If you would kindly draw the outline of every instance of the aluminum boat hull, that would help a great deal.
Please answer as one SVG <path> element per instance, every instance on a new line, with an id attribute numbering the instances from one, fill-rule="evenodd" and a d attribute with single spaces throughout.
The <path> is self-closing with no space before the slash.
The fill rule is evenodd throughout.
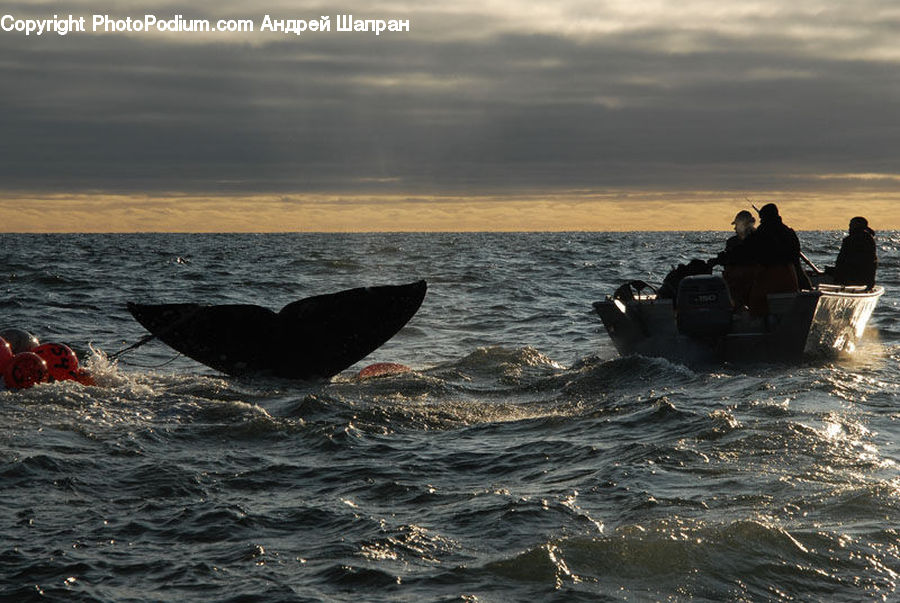
<path id="1" fill-rule="evenodd" d="M 627 301 L 611 297 L 593 304 L 619 354 L 625 356 L 635 354 L 658 357 L 685 362 L 793 362 L 808 356 L 834 355 L 853 351 L 884 290 L 881 286 L 870 289 L 821 285 L 816 290 L 769 296 L 769 314 L 762 318 L 751 318 L 744 312 L 734 312 L 725 332 L 710 336 L 687 335 L 679 330 L 676 310 L 671 299 L 660 299 L 653 295 L 641 295 Z"/>

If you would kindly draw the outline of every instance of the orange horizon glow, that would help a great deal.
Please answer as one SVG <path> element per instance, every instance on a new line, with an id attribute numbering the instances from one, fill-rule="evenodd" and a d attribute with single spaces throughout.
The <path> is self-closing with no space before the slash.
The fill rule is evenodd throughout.
<path id="1" fill-rule="evenodd" d="M 0 233 L 247 232 L 431 232 L 598 231 L 726 231 L 736 211 L 751 208 L 745 197 L 730 192 L 700 191 L 669 193 L 624 191 L 608 192 L 565 191 L 525 195 L 417 195 L 311 194 L 208 195 L 177 193 L 150 195 L 122 194 L 35 194 L 11 193 L 0 196 Z M 900 193 L 868 192 L 825 194 L 769 191 L 752 195 L 753 203 L 776 202 L 786 223 L 797 230 L 844 230 L 852 216 L 865 215 L 875 230 L 900 230 Z"/>

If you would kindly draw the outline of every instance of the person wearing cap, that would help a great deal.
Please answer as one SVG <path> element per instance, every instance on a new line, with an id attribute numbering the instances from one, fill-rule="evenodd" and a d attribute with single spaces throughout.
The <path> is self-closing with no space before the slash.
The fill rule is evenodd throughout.
<path id="1" fill-rule="evenodd" d="M 833 277 L 836 284 L 845 285 L 863 285 L 869 288 L 874 287 L 878 261 L 874 232 L 869 226 L 866 218 L 858 216 L 850 219 L 848 236 L 844 238 L 834 267 L 826 267 L 826 273 Z"/>
<path id="2" fill-rule="evenodd" d="M 751 288 L 748 305 L 752 316 L 765 316 L 768 312 L 768 304 L 767 295 L 773 293 L 787 293 L 799 291 L 799 281 L 798 272 L 803 273 L 800 264 L 800 246 L 799 239 L 795 231 L 783 223 L 777 207 L 774 203 L 768 203 L 759 210 L 760 224 L 749 241 L 750 255 L 760 267 Z"/>
<path id="3" fill-rule="evenodd" d="M 736 308 L 741 308 L 748 303 L 750 290 L 754 281 L 759 267 L 752 254 L 752 248 L 748 241 L 755 232 L 755 218 L 748 210 L 740 210 L 732 222 L 736 234 L 730 237 L 726 242 L 726 248 L 713 259 L 709 261 L 710 267 L 717 265 L 723 265 L 723 277 L 728 285 L 732 300 Z"/>
<path id="4" fill-rule="evenodd" d="M 716 258 L 710 261 L 711 265 L 721 265 L 725 266 L 729 264 L 740 263 L 745 263 L 746 250 L 742 253 L 743 245 L 750 235 L 755 232 L 755 225 L 756 220 L 750 212 L 746 210 L 741 210 L 735 217 L 731 224 L 734 226 L 735 235 L 731 236 L 726 242 L 726 247 L 725 251 L 719 253 Z"/>

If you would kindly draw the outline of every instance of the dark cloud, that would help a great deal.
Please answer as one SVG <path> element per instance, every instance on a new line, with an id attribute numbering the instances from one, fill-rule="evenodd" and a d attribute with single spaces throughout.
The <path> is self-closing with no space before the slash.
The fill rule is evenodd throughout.
<path id="1" fill-rule="evenodd" d="M 603 187 L 760 189 L 803 185 L 807 176 L 836 172 L 897 172 L 900 91 L 894 61 L 864 55 L 873 45 L 852 37 L 830 46 L 818 39 L 799 38 L 775 31 L 765 35 L 649 27 L 593 35 L 477 28 L 473 17 L 424 14 L 412 33 L 378 37 L 358 34 L 225 38 L 82 35 L 31 37 L 0 32 L 0 132 L 0 175 L 7 188 L 45 190 L 264 192 L 322 190 L 481 191 Z M 886 45 L 890 26 L 872 28 L 872 35 Z M 468 35 L 448 35 L 447 24 Z"/>

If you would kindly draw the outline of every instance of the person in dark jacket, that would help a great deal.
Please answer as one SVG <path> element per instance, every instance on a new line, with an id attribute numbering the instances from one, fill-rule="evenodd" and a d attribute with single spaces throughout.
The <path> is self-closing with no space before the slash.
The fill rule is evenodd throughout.
<path id="1" fill-rule="evenodd" d="M 722 275 L 728 285 L 730 294 L 735 307 L 740 308 L 747 305 L 751 288 L 755 280 L 759 267 L 752 253 L 752 247 L 749 243 L 751 237 L 755 231 L 755 218 L 749 211 L 741 210 L 735 217 L 732 223 L 736 234 L 730 237 L 726 242 L 726 248 L 713 259 L 708 262 L 710 266 L 720 265 L 724 267 Z"/>
<path id="2" fill-rule="evenodd" d="M 866 218 L 862 217 L 854 217 L 850 222 L 848 236 L 844 238 L 834 267 L 826 267 L 826 273 L 832 275 L 836 284 L 845 285 L 863 285 L 869 288 L 874 287 L 878 261 L 873 229 L 869 228 Z"/>
<path id="3" fill-rule="evenodd" d="M 727 239 L 725 251 L 719 253 L 716 258 L 710 261 L 710 265 L 721 265 L 726 266 L 734 264 L 746 264 L 751 260 L 748 247 L 743 244 L 755 230 L 755 219 L 749 211 L 741 210 L 735 217 L 732 223 L 736 234 Z"/>
<path id="4" fill-rule="evenodd" d="M 795 231 L 783 223 L 777 207 L 774 203 L 768 203 L 759 210 L 760 224 L 748 241 L 750 255 L 760 266 L 750 292 L 748 307 L 752 315 L 763 316 L 768 313 L 767 295 L 771 293 L 787 293 L 799 291 L 798 271 L 800 259 L 800 243 Z"/>

